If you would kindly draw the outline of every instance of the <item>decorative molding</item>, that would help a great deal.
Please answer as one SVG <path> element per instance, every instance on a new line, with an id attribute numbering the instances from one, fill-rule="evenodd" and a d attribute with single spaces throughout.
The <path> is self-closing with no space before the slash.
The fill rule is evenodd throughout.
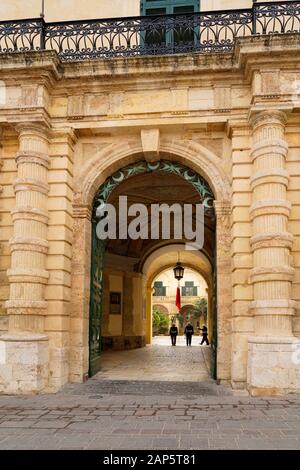
<path id="1" fill-rule="evenodd" d="M 48 253 L 49 246 L 49 242 L 45 240 L 37 238 L 30 238 L 14 237 L 10 239 L 9 243 L 11 252 L 18 251 L 18 252 L 27 251 L 32 251 L 41 253 L 46 254 Z"/>
<path id="2" fill-rule="evenodd" d="M 253 251 L 264 248 L 269 248 L 273 247 L 278 248 L 286 248 L 291 249 L 293 245 L 294 240 L 294 236 L 287 232 L 270 232 L 268 233 L 264 233 L 251 237 L 250 242 Z"/>
<path id="3" fill-rule="evenodd" d="M 264 139 L 258 142 L 254 143 L 251 149 L 251 156 L 253 161 L 258 158 L 267 154 L 273 153 L 281 155 L 285 157 L 286 157 L 288 150 L 288 145 L 284 140 L 276 138 L 272 139 Z"/>
<path id="4" fill-rule="evenodd" d="M 290 177 L 289 173 L 285 169 L 281 168 L 268 168 L 270 169 L 261 170 L 255 173 L 250 179 L 250 183 L 252 190 L 259 186 L 264 184 L 275 183 L 281 184 L 287 187 L 289 183 Z"/>
<path id="5" fill-rule="evenodd" d="M 16 193 L 22 191 L 36 191 L 41 193 L 45 195 L 48 195 L 50 189 L 48 184 L 47 183 L 43 183 L 40 181 L 33 178 L 18 178 L 15 182 L 13 186 Z"/>
<path id="6" fill-rule="evenodd" d="M 16 156 L 16 161 L 17 165 L 25 163 L 31 163 L 40 165 L 45 167 L 48 169 L 50 166 L 51 160 L 49 156 L 40 152 L 30 151 L 31 152 L 23 151 L 19 151 L 17 155 Z"/>
<path id="7" fill-rule="evenodd" d="M 254 284 L 252 283 L 257 283 L 262 282 L 266 283 L 269 281 L 285 281 L 292 282 L 295 273 L 295 269 L 289 266 L 278 265 L 280 266 L 256 267 L 254 267 L 251 271 L 249 278 L 249 283 Z"/>
<path id="8" fill-rule="evenodd" d="M 96 218 L 96 210 L 98 206 L 102 207 L 107 202 L 110 195 L 115 188 L 121 183 L 134 176 L 142 174 L 158 172 L 173 174 L 179 176 L 192 185 L 199 195 L 206 211 L 209 212 L 213 211 L 213 206 L 214 196 L 207 182 L 199 175 L 187 167 L 178 163 L 165 160 L 160 160 L 160 161 L 152 163 L 140 161 L 123 168 L 118 171 L 106 180 L 99 190 L 95 198 L 96 205 L 94 215 Z"/>
<path id="9" fill-rule="evenodd" d="M 73 218 L 84 219 L 92 220 L 91 219 L 92 215 L 92 211 L 90 207 L 91 206 L 82 205 L 78 205 L 74 204 L 73 207 Z"/>
<path id="10" fill-rule="evenodd" d="M 260 217 L 266 215 L 282 215 L 288 218 L 291 212 L 291 202 L 286 200 L 277 200 L 264 200 L 253 203 L 250 209 L 250 216 L 252 220 L 257 217 Z"/>
<path id="11" fill-rule="evenodd" d="M 269 110 L 265 110 L 255 113 L 250 119 L 250 124 L 253 128 L 255 131 L 259 126 L 264 126 L 276 124 L 281 124 L 279 125 L 285 126 L 287 120 L 287 116 L 285 112 L 280 110 L 272 109 L 267 109 Z"/>
<path id="12" fill-rule="evenodd" d="M 153 162 L 157 161 L 159 159 L 160 143 L 160 131 L 157 127 L 157 129 L 142 129 L 141 132 L 141 142 L 143 151 L 146 161 L 150 163 Z"/>

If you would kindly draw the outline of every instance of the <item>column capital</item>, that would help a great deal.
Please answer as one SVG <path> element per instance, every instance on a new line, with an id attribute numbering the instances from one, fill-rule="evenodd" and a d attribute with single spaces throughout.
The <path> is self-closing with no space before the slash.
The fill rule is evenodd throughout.
<path id="1" fill-rule="evenodd" d="M 42 122 L 20 122 L 22 123 L 17 123 L 14 128 L 17 132 L 19 136 L 19 138 L 25 135 L 34 135 L 44 139 L 49 139 L 50 128 L 48 127 L 46 123 Z"/>
<path id="2" fill-rule="evenodd" d="M 262 126 L 273 125 L 277 125 L 279 124 L 284 127 L 286 125 L 287 119 L 287 115 L 284 111 L 273 109 L 268 109 L 266 110 L 260 111 L 256 113 L 251 115 L 249 119 L 249 122 L 251 126 L 254 130 L 259 127 Z"/>

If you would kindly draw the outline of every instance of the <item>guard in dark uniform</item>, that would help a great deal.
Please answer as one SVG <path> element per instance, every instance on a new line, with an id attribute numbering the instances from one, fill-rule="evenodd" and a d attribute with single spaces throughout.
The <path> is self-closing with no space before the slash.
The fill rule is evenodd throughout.
<path id="1" fill-rule="evenodd" d="M 208 346 L 210 344 L 208 338 L 208 330 L 206 326 L 204 324 L 203 328 L 199 329 L 202 331 L 202 342 L 199 344 L 203 345 L 205 341 Z"/>
<path id="2" fill-rule="evenodd" d="M 172 346 L 176 346 L 176 341 L 178 333 L 178 329 L 175 323 L 173 323 L 170 329 L 169 333 L 171 337 Z"/>
<path id="3" fill-rule="evenodd" d="M 184 333 L 186 337 L 186 342 L 187 346 L 191 346 L 192 338 L 192 337 L 194 333 L 194 329 L 191 323 L 187 323 L 186 327 L 185 328 Z"/>

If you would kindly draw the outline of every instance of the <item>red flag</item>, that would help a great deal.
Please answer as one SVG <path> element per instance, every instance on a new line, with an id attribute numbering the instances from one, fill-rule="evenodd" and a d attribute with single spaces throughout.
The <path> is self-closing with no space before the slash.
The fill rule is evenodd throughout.
<path id="1" fill-rule="evenodd" d="M 180 287 L 177 287 L 176 298 L 176 305 L 179 311 L 181 308 L 181 300 Z"/>

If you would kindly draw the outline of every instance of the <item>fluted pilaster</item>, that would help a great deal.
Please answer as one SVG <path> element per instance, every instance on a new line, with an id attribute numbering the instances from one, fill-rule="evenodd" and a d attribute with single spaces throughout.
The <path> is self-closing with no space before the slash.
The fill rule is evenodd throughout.
<path id="1" fill-rule="evenodd" d="M 259 114 L 252 119 L 253 133 L 253 143 L 251 153 L 253 164 L 253 175 L 251 179 L 251 184 L 253 195 L 253 201 L 250 211 L 253 227 L 253 235 L 251 242 L 253 253 L 253 268 L 250 279 L 254 287 L 254 300 L 251 306 L 255 316 L 255 335 L 272 336 L 290 336 L 292 332 L 291 316 L 294 312 L 294 303 L 291 299 L 291 284 L 294 274 L 294 270 L 290 262 L 290 252 L 294 238 L 288 231 L 287 227 L 291 206 L 286 196 L 289 177 L 285 163 L 288 150 L 288 145 L 285 139 L 285 131 L 286 117 L 284 113 L 279 111 L 266 111 Z"/>
<path id="2" fill-rule="evenodd" d="M 16 156 L 17 170 L 17 178 L 14 184 L 14 188 L 16 196 L 16 208 L 11 212 L 14 228 L 14 234 L 10 241 L 11 253 L 11 268 L 7 271 L 10 283 L 10 297 L 6 305 L 9 318 L 9 331 L 22 332 L 27 331 L 41 333 L 44 329 L 44 317 L 47 306 L 45 299 L 44 290 L 48 280 L 48 273 L 46 269 L 46 257 L 48 249 L 47 234 L 48 216 L 47 212 L 48 186 L 48 169 L 50 164 L 49 151 L 49 145 L 46 127 L 36 124 L 19 124 L 17 128 L 19 136 L 19 150 Z"/>
<path id="3" fill-rule="evenodd" d="M 230 248 L 231 240 L 230 236 L 231 216 L 231 201 L 215 201 L 214 205 L 216 217 L 216 258 L 217 280 L 216 305 L 212 306 L 217 309 L 217 315 L 216 324 L 212 325 L 214 330 L 217 329 L 217 378 L 223 382 L 229 382 L 231 373 L 231 335 L 232 313 L 232 294 L 231 271 L 231 255 Z"/>

